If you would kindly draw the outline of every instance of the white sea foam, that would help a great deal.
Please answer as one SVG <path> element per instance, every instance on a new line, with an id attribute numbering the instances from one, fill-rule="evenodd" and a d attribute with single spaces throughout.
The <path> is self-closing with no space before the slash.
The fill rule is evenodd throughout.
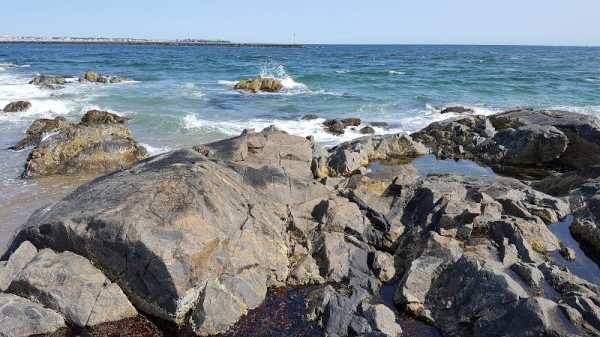
<path id="1" fill-rule="evenodd" d="M 306 85 L 295 81 L 294 80 L 291 75 L 289 75 L 283 65 L 276 65 L 278 66 L 271 67 L 265 66 L 261 67 L 260 74 L 259 76 L 262 78 L 275 78 L 280 80 L 282 84 L 284 89 L 307 89 Z"/>
<path id="2" fill-rule="evenodd" d="M 600 105 L 590 105 L 586 106 L 553 106 L 548 108 L 548 109 L 553 110 L 560 110 L 589 115 L 595 116 L 600 118 Z"/>
<path id="3" fill-rule="evenodd" d="M 148 144 L 144 143 L 140 143 L 148 152 L 150 156 L 152 156 L 167 152 L 172 150 L 172 149 L 168 147 L 152 146 Z"/>
<path id="4" fill-rule="evenodd" d="M 389 73 L 387 74 L 392 75 L 405 75 L 405 72 L 399 71 L 391 70 L 387 72 Z"/>
<path id="5" fill-rule="evenodd" d="M 599 79 L 591 78 L 585 78 L 584 81 L 592 83 L 595 82 L 599 81 L 597 80 Z"/>
<path id="6" fill-rule="evenodd" d="M 259 131 L 273 124 L 280 129 L 294 135 L 301 136 L 314 136 L 316 141 L 321 144 L 329 146 L 364 136 L 359 130 L 367 124 L 363 124 L 354 128 L 346 128 L 344 135 L 334 135 L 326 131 L 323 125 L 325 119 L 319 118 L 312 120 L 293 119 L 291 120 L 269 119 L 256 119 L 244 121 L 239 120 L 221 121 L 211 121 L 200 118 L 192 114 L 190 114 L 182 118 L 182 127 L 186 129 L 199 129 L 207 132 L 214 131 L 222 133 L 228 136 L 233 136 L 238 135 L 245 129 L 250 128 Z M 376 134 L 395 133 L 403 131 L 397 128 L 387 129 L 375 127 Z"/>
<path id="7" fill-rule="evenodd" d="M 217 83 L 220 85 L 222 85 L 230 87 L 236 86 L 234 85 L 237 84 L 237 81 L 222 80 L 218 80 Z"/>

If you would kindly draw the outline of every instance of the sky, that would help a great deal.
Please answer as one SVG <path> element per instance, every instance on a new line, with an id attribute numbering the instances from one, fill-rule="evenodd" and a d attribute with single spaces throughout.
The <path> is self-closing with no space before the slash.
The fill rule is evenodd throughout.
<path id="1" fill-rule="evenodd" d="M 297 43 L 312 44 L 506 44 L 529 45 L 571 45 L 600 46 L 600 0 L 381 0 L 359 1 L 353 0 L 245 1 L 231 0 L 223 1 L 175 0 L 113 0 L 93 1 L 71 0 L 1 0 L 0 35 L 31 36 L 120 37 L 159 39 L 215 39 L 242 42 L 293 43 L 295 38 Z"/>

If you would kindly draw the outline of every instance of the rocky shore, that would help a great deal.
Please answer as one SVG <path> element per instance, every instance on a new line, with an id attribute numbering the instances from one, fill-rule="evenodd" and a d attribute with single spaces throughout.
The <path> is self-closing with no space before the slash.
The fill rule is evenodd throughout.
<path id="1" fill-rule="evenodd" d="M 270 127 L 260 132 L 249 130 L 233 138 L 142 159 L 83 185 L 65 198 L 35 211 L 15 236 L 0 261 L 0 335 L 23 336 L 128 322 L 137 317 L 146 317 L 164 331 L 184 335 L 215 335 L 230 332 L 244 316 L 261 309 L 279 289 L 309 289 L 295 309 L 329 336 L 401 336 L 403 329 L 399 311 L 437 328 L 442 336 L 591 336 L 600 334 L 600 285 L 571 273 L 568 262 L 555 260 L 552 253 L 567 249 L 547 227 L 571 215 L 575 218 L 570 229 L 576 239 L 600 256 L 600 168 L 600 120 L 567 112 L 518 109 L 488 117 L 471 115 L 431 125 L 416 134 L 370 135 L 325 150 L 309 138 L 294 136 Z M 450 174 L 419 175 L 409 161 L 431 151 L 440 158 L 470 159 L 489 166 L 503 175 L 474 177 Z M 101 119 L 102 129 L 121 122 L 115 117 L 94 113 L 77 125 L 60 120 L 52 121 L 71 134 Z M 41 143 L 33 130 L 23 144 Z M 58 148 L 73 137 L 56 140 Z M 277 312 L 264 312 L 275 320 Z M 392 299 L 382 295 L 392 289 Z M 377 161 L 379 170 L 369 168 Z"/>

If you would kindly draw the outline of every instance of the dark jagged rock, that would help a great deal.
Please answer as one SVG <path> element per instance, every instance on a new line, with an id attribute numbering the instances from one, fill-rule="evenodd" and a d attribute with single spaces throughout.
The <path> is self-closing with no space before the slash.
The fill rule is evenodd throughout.
<path id="1" fill-rule="evenodd" d="M 336 119 L 332 119 L 334 120 L 328 120 L 324 122 L 323 123 L 327 131 L 335 135 L 339 135 L 344 134 L 346 125 L 345 127 L 344 123 Z"/>
<path id="2" fill-rule="evenodd" d="M 10 149 L 20 150 L 30 147 L 34 147 L 27 160 L 23 177 L 72 173 L 102 173 L 117 169 L 135 162 L 148 156 L 147 151 L 133 139 L 130 130 L 116 125 L 96 124 L 100 122 L 109 123 L 113 121 L 117 121 L 122 117 L 93 112 L 84 116 L 84 121 L 79 125 L 72 123 L 61 117 L 57 117 L 53 120 L 41 119 L 34 121 L 27 131 L 27 136 Z"/>
<path id="3" fill-rule="evenodd" d="M 466 113 L 472 113 L 475 111 L 474 110 L 470 108 L 466 108 L 462 106 L 450 106 L 452 107 L 447 107 L 441 110 L 440 112 L 441 114 L 448 113 L 459 113 L 457 114 Z"/>
<path id="4" fill-rule="evenodd" d="M 389 126 L 389 124 L 385 122 L 370 122 L 369 125 L 373 127 L 377 127 L 384 128 Z"/>
<path id="5" fill-rule="evenodd" d="M 264 92 L 276 92 L 280 91 L 283 87 L 281 80 L 272 78 L 248 78 L 250 79 L 240 81 L 234 85 L 234 89 L 241 90 L 247 90 L 253 93 Z"/>
<path id="6" fill-rule="evenodd" d="M 373 127 L 369 126 L 367 126 L 363 127 L 360 131 L 360 133 L 365 134 L 373 134 L 375 133 L 375 129 L 374 131 Z"/>
<path id="7" fill-rule="evenodd" d="M 461 117 L 447 121 L 433 123 L 412 137 L 433 148 L 437 158 L 473 159 L 499 170 L 504 166 L 523 167 L 537 170 L 556 167 L 564 169 L 573 168 L 583 168 L 590 165 L 600 164 L 600 122 L 594 117 L 561 111 L 513 110 L 487 117 L 481 116 Z"/>
<path id="8" fill-rule="evenodd" d="M 345 119 L 341 119 L 341 121 L 344 125 L 345 127 L 358 126 L 361 124 L 361 119 L 359 118 L 343 118 Z"/>
<path id="9" fill-rule="evenodd" d="M 314 120 L 320 118 L 318 115 L 312 114 L 308 114 L 303 116 L 300 118 L 303 120 Z"/>
<path id="10" fill-rule="evenodd" d="M 30 108 L 32 104 L 28 101 L 15 101 L 17 102 L 12 102 L 6 105 L 2 110 L 2 111 L 7 112 L 21 112 L 26 111 Z"/>

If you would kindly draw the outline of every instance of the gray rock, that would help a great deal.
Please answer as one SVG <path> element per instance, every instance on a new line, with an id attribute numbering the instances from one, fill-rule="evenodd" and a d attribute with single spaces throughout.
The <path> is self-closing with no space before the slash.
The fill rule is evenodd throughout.
<path id="1" fill-rule="evenodd" d="M 8 287 L 14 278 L 33 258 L 37 254 L 37 250 L 29 241 L 24 241 L 9 258 L 5 265 L 0 269 L 0 291 L 5 291 Z"/>
<path id="2" fill-rule="evenodd" d="M 366 319 L 371 326 L 374 331 L 378 331 L 383 333 L 387 336 L 398 336 L 403 333 L 401 327 L 396 321 L 396 316 L 393 311 L 386 306 L 382 304 L 373 305 L 367 304 L 362 304 L 361 308 L 364 315 Z"/>
<path id="3" fill-rule="evenodd" d="M 203 291 L 199 306 L 195 309 L 190 318 L 190 322 L 194 331 L 198 335 L 205 335 L 225 332 L 247 311 L 244 303 L 237 298 L 223 285 L 216 280 L 210 280 L 207 284 Z"/>
<path id="4" fill-rule="evenodd" d="M 69 323 L 81 327 L 119 320 L 136 316 L 137 312 L 117 285 L 113 283 L 100 271 L 84 258 L 70 252 L 65 252 L 58 254 L 49 249 L 43 249 L 18 273 L 6 291 L 33 300 L 61 313 Z"/>
<path id="5" fill-rule="evenodd" d="M 66 327 L 62 316 L 50 309 L 45 308 L 38 304 L 12 294 L 0 293 L 0 336 L 27 336 L 41 334 L 51 334 L 61 328 Z"/>

